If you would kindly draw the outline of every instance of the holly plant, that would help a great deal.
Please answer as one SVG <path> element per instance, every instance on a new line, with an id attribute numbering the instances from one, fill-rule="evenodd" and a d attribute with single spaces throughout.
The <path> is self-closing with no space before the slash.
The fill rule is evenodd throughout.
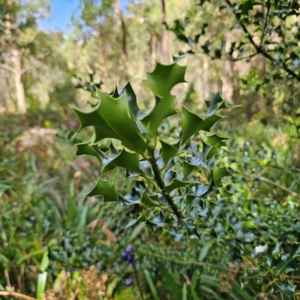
<path id="1" fill-rule="evenodd" d="M 101 162 L 101 175 L 98 181 L 88 196 L 100 195 L 104 202 L 118 202 L 121 209 L 128 209 L 131 205 L 131 219 L 127 226 L 131 226 L 138 222 L 144 222 L 154 230 L 161 228 L 163 233 L 170 232 L 173 236 L 186 232 L 190 237 L 199 238 L 208 228 L 216 209 L 230 194 L 222 179 L 230 174 L 227 169 L 219 166 L 215 163 L 218 150 L 227 139 L 211 131 L 213 127 L 222 117 L 218 112 L 224 108 L 234 107 L 223 100 L 220 94 L 215 95 L 210 101 L 206 101 L 207 111 L 206 116 L 200 116 L 183 106 L 180 112 L 175 111 L 176 98 L 171 92 L 174 86 L 184 82 L 186 68 L 175 63 L 168 65 L 157 63 L 153 72 L 147 73 L 147 77 L 144 83 L 153 93 L 155 98 L 155 104 L 152 109 L 146 112 L 139 109 L 135 94 L 129 82 L 122 90 L 115 89 L 110 95 L 97 88 L 98 105 L 90 112 L 85 112 L 75 108 L 75 112 L 80 120 L 80 130 L 92 126 L 94 134 L 90 141 L 77 145 L 77 155 L 87 154 L 95 157 Z M 124 179 L 131 183 L 130 190 L 124 192 L 115 181 L 110 173 L 116 168 L 125 168 Z"/>

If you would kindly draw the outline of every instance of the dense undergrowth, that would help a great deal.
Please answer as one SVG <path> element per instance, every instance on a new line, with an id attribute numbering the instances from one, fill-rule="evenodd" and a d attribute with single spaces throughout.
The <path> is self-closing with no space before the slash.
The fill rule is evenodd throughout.
<path id="1" fill-rule="evenodd" d="M 152 233 L 143 223 L 124 229 L 135 207 L 131 207 L 121 214 L 115 204 L 101 202 L 94 197 L 86 198 L 86 194 L 90 190 L 99 174 L 99 166 L 93 159 L 76 157 L 72 131 L 59 129 L 59 123 L 52 121 L 51 126 L 26 126 L 26 119 L 19 123 L 19 116 L 6 115 L 1 118 L 1 158 L 0 167 L 1 217 L 0 290 L 13 290 L 34 297 L 41 286 L 41 272 L 47 270 L 46 299 L 105 299 L 138 299 L 138 290 L 136 284 L 129 288 L 124 288 L 124 280 L 129 277 L 133 278 L 132 266 L 122 262 L 120 255 L 127 243 L 133 244 L 136 250 L 136 265 L 145 299 L 281 299 L 292 299 L 295 293 L 300 291 L 299 264 L 299 204 L 300 184 L 299 165 L 300 157 L 299 142 L 292 127 L 287 125 L 275 126 L 266 126 L 256 123 L 238 126 L 224 122 L 219 128 L 231 138 L 223 148 L 219 159 L 233 170 L 234 176 L 231 180 L 233 195 L 223 203 L 218 204 L 207 216 L 207 237 L 200 240 L 190 240 L 185 236 L 178 235 L 176 241 L 158 230 Z M 115 171 L 114 176 L 121 186 L 123 182 L 121 171 Z M 46 250 L 49 258 L 43 270 L 43 256 Z"/>

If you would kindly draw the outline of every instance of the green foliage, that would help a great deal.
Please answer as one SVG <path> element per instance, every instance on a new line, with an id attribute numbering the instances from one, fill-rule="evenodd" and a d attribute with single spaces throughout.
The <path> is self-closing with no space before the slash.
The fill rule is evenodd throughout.
<path id="1" fill-rule="evenodd" d="M 181 133 L 177 136 L 167 138 L 161 135 L 159 128 L 169 116 L 176 114 L 175 105 L 176 97 L 169 93 L 175 85 L 184 81 L 185 67 L 181 67 L 176 63 L 166 66 L 158 63 L 154 71 L 147 74 L 147 78 L 144 82 L 152 91 L 156 98 L 155 106 L 148 112 L 140 112 L 134 92 L 129 83 L 121 92 L 116 91 L 109 95 L 97 90 L 99 101 L 97 108 L 87 113 L 74 109 L 81 123 L 80 130 L 91 125 L 94 130 L 94 137 L 87 143 L 78 145 L 77 155 L 87 154 L 97 157 L 101 163 L 101 173 L 103 179 L 99 180 L 88 196 L 101 195 L 105 202 L 118 201 L 121 207 L 127 207 L 132 205 L 141 207 L 138 216 L 133 215 L 128 227 L 138 222 L 144 222 L 154 230 L 162 227 L 175 232 L 186 231 L 191 236 L 201 237 L 202 233 L 201 213 L 198 209 L 199 202 L 206 202 L 214 194 L 212 202 L 216 204 L 224 200 L 223 196 L 231 195 L 223 186 L 222 179 L 231 174 L 223 167 L 214 166 L 214 158 L 224 139 L 218 135 L 208 132 L 222 117 L 216 113 L 221 109 L 235 107 L 225 102 L 218 93 L 211 101 L 207 101 L 207 115 L 202 117 L 183 107 L 181 118 Z M 105 179 L 106 173 L 117 167 L 126 169 L 127 178 L 134 178 L 131 190 L 122 195 L 122 190 L 115 187 L 113 179 L 109 180 Z M 201 143 L 194 142 L 189 139 L 200 132 Z M 204 172 L 205 181 L 199 181 L 199 174 Z M 217 196 L 219 190 L 221 197 Z"/>
<path id="2" fill-rule="evenodd" d="M 33 1 L 11 7 L 12 16 L 18 14 L 15 39 L 9 42 L 7 35 L 0 43 L 3 62 L 0 102 L 10 109 L 14 104 L 13 77 L 8 74 L 11 65 L 8 42 L 22 50 L 22 70 L 28 110 L 27 116 L 13 116 L 0 108 L 0 280 L 0 293 L 10 288 L 29 296 L 41 298 L 44 291 L 70 300 L 76 291 L 78 299 L 97 299 L 93 292 L 100 284 L 107 299 L 136 299 L 140 292 L 135 279 L 131 288 L 125 288 L 125 279 L 133 277 L 133 265 L 121 261 L 121 251 L 129 242 L 135 246 L 134 261 L 144 299 L 297 299 L 300 290 L 299 205 L 300 194 L 299 111 L 298 105 L 299 89 L 299 54 L 299 4 L 294 1 L 201 1 L 181 4 L 171 0 L 166 3 L 167 23 L 176 18 L 172 29 L 180 41 L 185 43 L 185 52 L 194 54 L 189 70 L 177 64 L 165 65 L 158 63 L 153 71 L 147 74 L 144 87 L 128 84 L 121 90 L 115 89 L 110 95 L 102 92 L 116 80 L 119 87 L 121 78 L 135 80 L 160 57 L 161 31 L 159 7 L 151 1 L 129 3 L 123 18 L 127 33 L 128 60 L 120 61 L 120 29 L 113 1 L 81 1 L 81 20 L 74 21 L 74 32 L 67 38 L 61 33 L 37 33 L 35 19 L 47 10 L 47 1 Z M 207 102 L 205 113 L 198 99 L 217 89 L 216 80 L 232 74 L 235 97 L 231 102 L 245 104 L 246 113 L 256 113 L 251 123 L 243 123 L 241 111 L 229 114 L 229 124 L 220 115 L 220 110 L 231 107 L 218 93 Z M 74 130 L 78 125 L 66 105 L 76 100 L 80 109 L 75 110 L 81 121 L 81 132 L 74 137 Z M 233 74 L 223 73 L 223 57 L 239 64 L 232 66 Z M 39 136 L 34 126 L 58 130 L 57 136 L 50 134 Z M 0 19 L 5 21 L 6 1 L 0 1 Z M 169 45 L 174 53 L 183 46 L 170 38 Z M 187 92 L 179 88 L 186 76 L 191 83 Z M 196 62 L 197 52 L 202 52 L 211 58 L 203 57 Z M 150 102 L 150 93 L 155 103 L 148 112 Z M 282 115 L 287 125 L 283 125 L 277 117 Z M 93 156 L 74 158 L 77 143 L 77 155 Z M 104 283 L 98 278 L 102 276 L 108 278 Z M 4 33 L 4 27 L 0 25 L 0 33 Z M 183 98 L 184 106 L 178 105 Z"/>
<path id="3" fill-rule="evenodd" d="M 190 299 L 251 299 L 263 294 L 268 299 L 280 299 L 282 294 L 292 299 L 291 293 L 297 294 L 299 290 L 298 222 L 299 218 L 297 197 L 300 193 L 298 165 L 300 155 L 297 141 L 294 137 L 296 131 L 292 126 L 268 127 L 254 123 L 244 128 L 238 128 L 222 122 L 218 135 L 210 134 L 202 140 L 211 146 L 224 141 L 221 137 L 227 135 L 231 137 L 220 150 L 215 165 L 228 165 L 236 175 L 229 180 L 230 190 L 235 193 L 227 200 L 217 202 L 210 191 L 209 200 L 197 203 L 202 216 L 202 239 L 188 241 L 182 232 L 170 231 L 175 237 L 175 242 L 165 230 L 151 233 L 146 230 L 143 222 L 125 228 L 130 214 L 141 213 L 141 206 L 156 208 L 157 198 L 144 192 L 137 205 L 123 206 L 121 214 L 115 201 L 106 203 L 85 197 L 92 181 L 96 181 L 98 165 L 94 158 L 85 158 L 88 168 L 82 169 L 70 154 L 76 149 L 62 137 L 73 137 L 73 132 L 61 132 L 53 145 L 41 140 L 37 146 L 17 153 L 16 141 L 20 140 L 25 126 L 33 121 L 5 116 L 1 121 L 1 151 L 3 159 L 0 164 L 1 238 L 2 242 L 0 267 L 2 275 L 6 269 L 12 286 L 26 294 L 35 297 L 39 273 L 31 270 L 39 270 L 44 253 L 48 252 L 49 261 L 46 290 L 51 290 L 64 272 L 71 272 L 72 279 L 80 270 L 95 266 L 108 275 L 107 293 L 117 299 L 134 297 L 138 292 L 135 285 L 128 289 L 124 287 L 124 279 L 132 275 L 132 267 L 121 262 L 120 254 L 126 244 L 133 243 L 136 250 L 135 259 L 145 299 L 151 299 L 152 294 L 142 270 L 148 269 L 159 299 L 182 299 L 183 295 Z M 166 141 L 162 146 L 162 160 L 165 165 L 176 155 L 179 145 L 172 145 L 171 133 L 176 143 L 181 127 L 163 122 L 156 139 Z M 101 180 L 108 180 L 118 187 L 118 194 L 126 194 L 135 180 L 130 177 L 124 181 L 125 171 L 117 168 L 108 171 Z M 182 167 L 183 179 L 170 181 L 169 188 L 179 187 L 189 181 L 194 169 L 193 163 L 185 162 Z M 81 192 L 74 191 L 74 171 L 82 172 Z M 101 229 L 103 223 L 118 240 L 111 243 Z M 109 155 L 110 143 L 100 143 L 101 150 Z M 268 179 L 280 185 L 275 186 L 256 177 L 248 177 L 245 173 Z M 0 276 L 0 289 L 4 290 L 7 283 L 5 276 Z M 207 191 L 209 184 L 197 186 L 198 193 Z M 295 195 L 283 190 L 279 186 L 288 187 Z M 80 298 L 85 294 L 84 288 L 80 287 Z M 18 286 L 18 275 L 25 284 Z M 206 172 L 198 174 L 204 182 Z M 89 132 L 84 137 L 77 135 L 77 140 L 88 137 Z M 45 148 L 49 156 L 45 161 Z M 134 175 L 134 170 L 127 174 Z"/>
<path id="4" fill-rule="evenodd" d="M 176 36 L 179 41 L 188 45 L 190 49 L 184 52 L 190 54 L 203 53 L 213 60 L 226 59 L 232 62 L 244 61 L 252 64 L 248 75 L 241 77 L 242 89 L 253 97 L 253 91 L 257 96 L 257 102 L 265 103 L 264 106 L 270 106 L 284 114 L 297 118 L 297 114 L 300 76 L 299 70 L 300 54 L 298 45 L 300 40 L 299 7 L 299 2 L 294 0 L 286 1 L 285 0 L 256 2 L 251 0 L 226 0 L 220 1 L 209 0 L 197 2 L 187 13 L 186 18 L 174 21 L 173 26 L 169 28 Z M 211 19 L 207 16 L 212 10 L 215 15 Z M 218 19 L 227 21 L 218 24 L 214 21 Z M 237 91 L 238 86 L 234 86 Z M 261 110 L 262 105 L 257 110 Z"/>

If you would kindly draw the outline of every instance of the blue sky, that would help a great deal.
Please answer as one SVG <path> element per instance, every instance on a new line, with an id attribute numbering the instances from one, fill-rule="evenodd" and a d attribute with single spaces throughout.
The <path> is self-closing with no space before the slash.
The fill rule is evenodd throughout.
<path id="1" fill-rule="evenodd" d="M 78 14 L 78 9 L 80 1 L 81 0 L 51 0 L 51 6 L 52 14 L 39 22 L 39 25 L 40 29 L 45 30 L 53 30 L 51 31 L 61 30 L 65 32 L 70 32 L 71 30 L 70 26 L 71 24 L 71 18 L 72 14 Z"/>
<path id="2" fill-rule="evenodd" d="M 51 4 L 52 14 L 45 19 L 40 21 L 39 24 L 40 29 L 45 30 L 50 30 L 54 31 L 61 30 L 67 33 L 71 32 L 71 18 L 72 14 L 79 14 L 78 8 L 79 6 L 80 0 L 51 0 Z M 125 9 L 128 0 L 120 0 L 121 8 Z"/>

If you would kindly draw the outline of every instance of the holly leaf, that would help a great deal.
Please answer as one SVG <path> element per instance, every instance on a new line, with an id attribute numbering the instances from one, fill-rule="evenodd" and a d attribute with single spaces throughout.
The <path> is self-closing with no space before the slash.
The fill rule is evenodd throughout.
<path id="1" fill-rule="evenodd" d="M 187 179 L 190 174 L 195 168 L 195 166 L 191 164 L 186 161 L 183 161 L 183 175 L 184 179 Z"/>
<path id="2" fill-rule="evenodd" d="M 125 228 L 127 228 L 137 223 L 142 222 L 146 222 L 147 218 L 144 211 L 143 211 L 138 218 L 131 219 L 128 224 L 127 224 Z"/>
<path id="3" fill-rule="evenodd" d="M 223 117 L 216 115 L 212 115 L 205 119 L 187 109 L 187 108 L 183 106 L 182 113 L 182 131 L 181 142 L 181 146 L 186 143 L 189 138 L 201 130 L 209 131 L 212 126 L 219 120 Z"/>
<path id="4" fill-rule="evenodd" d="M 155 206 L 159 206 L 158 201 L 158 197 L 156 196 L 150 196 L 145 192 L 147 191 L 144 191 L 141 197 L 141 203 L 145 204 L 146 205 L 151 207 Z"/>
<path id="5" fill-rule="evenodd" d="M 232 176 L 232 175 L 225 167 L 221 168 L 214 167 L 212 171 L 213 175 L 213 179 L 216 186 L 220 188 L 222 188 L 222 178 L 228 176 Z"/>
<path id="6" fill-rule="evenodd" d="M 140 121 L 140 120 L 146 113 L 140 110 L 137 104 L 137 101 L 136 96 L 134 92 L 130 83 L 128 83 L 124 88 L 125 93 L 126 93 L 130 110 L 130 112 L 132 116 L 136 121 L 138 125 L 138 126 L 142 132 L 146 132 L 146 130 Z"/>
<path id="7" fill-rule="evenodd" d="M 141 160 L 139 163 L 140 169 L 143 173 L 149 177 L 153 177 L 154 176 L 152 168 L 150 163 L 148 162 L 150 161 L 145 160 Z"/>
<path id="8" fill-rule="evenodd" d="M 88 113 L 82 111 L 78 109 L 74 109 L 80 121 L 80 130 L 90 126 L 94 127 L 95 135 L 95 142 L 100 141 L 106 138 L 114 138 L 120 140 L 124 146 L 133 151 L 140 152 L 140 151 L 144 152 L 148 145 L 148 143 L 143 133 L 137 124 L 137 122 L 130 114 L 130 110 L 128 102 L 127 94 L 125 93 L 120 97 L 116 99 L 98 90 L 97 91 L 98 97 L 101 99 L 96 109 Z"/>
<path id="9" fill-rule="evenodd" d="M 197 184 L 196 187 L 195 195 L 199 197 L 203 197 L 212 189 L 212 185 L 211 183 L 209 184 Z"/>
<path id="10" fill-rule="evenodd" d="M 207 101 L 207 100 L 205 101 L 207 106 L 207 116 L 209 116 L 213 115 L 219 110 L 223 108 L 235 108 L 240 106 L 238 105 L 234 105 L 224 101 L 220 94 L 221 93 L 217 93 L 211 100 Z"/>
<path id="11" fill-rule="evenodd" d="M 128 152 L 124 149 L 122 149 L 118 155 L 113 158 L 107 160 L 104 167 L 102 171 L 102 175 L 113 169 L 117 167 L 121 167 L 132 171 L 137 173 L 141 173 L 141 171 L 139 165 L 139 154 L 137 153 L 130 153 Z"/>
<path id="12" fill-rule="evenodd" d="M 171 158 L 175 156 L 178 152 L 178 148 L 174 145 L 169 144 L 161 140 L 160 140 L 162 148 L 162 156 L 161 154 L 164 164 L 166 165 Z"/>
<path id="13" fill-rule="evenodd" d="M 219 188 L 219 191 L 221 195 L 227 198 L 231 197 L 233 194 L 234 193 L 232 193 L 226 189 L 224 188 Z"/>
<path id="14" fill-rule="evenodd" d="M 98 152 L 93 146 L 90 142 L 86 142 L 88 143 L 83 143 L 75 145 L 77 146 L 77 150 L 76 155 L 78 156 L 86 154 L 86 155 L 90 155 L 95 157 L 99 160 L 101 161 L 101 160 L 100 156 Z"/>
<path id="15" fill-rule="evenodd" d="M 210 154 L 213 148 L 209 146 L 204 143 L 202 152 L 197 152 L 195 156 L 190 157 L 189 155 L 187 158 L 187 160 L 190 165 L 193 165 L 198 167 L 202 167 L 208 169 L 207 161 Z"/>
<path id="16" fill-rule="evenodd" d="M 175 178 L 171 180 L 173 181 L 169 184 L 170 185 L 165 186 L 165 191 L 167 192 L 171 192 L 172 190 L 177 189 L 181 187 L 186 187 L 192 184 L 190 183 L 192 182 L 177 180 L 179 179 Z"/>
<path id="17" fill-rule="evenodd" d="M 87 196 L 89 196 L 102 195 L 104 199 L 104 202 L 107 202 L 118 201 L 119 199 L 118 195 L 114 187 L 113 186 L 113 180 L 110 180 L 106 181 L 99 179 L 98 181 L 92 190 Z"/>
<path id="18" fill-rule="evenodd" d="M 222 137 L 214 133 L 208 133 L 204 134 L 201 134 L 201 137 L 204 143 L 212 147 L 219 143 L 220 143 L 225 140 L 229 138 L 225 137 Z"/>
<path id="19" fill-rule="evenodd" d="M 287 300 L 294 299 L 295 294 L 295 290 L 296 286 L 294 285 L 292 285 L 287 282 L 277 282 L 275 281 L 273 285 L 273 288 L 281 293 L 282 300 Z"/>
<path id="20" fill-rule="evenodd" d="M 218 149 L 215 147 L 210 147 L 206 155 L 206 160 L 210 160 L 211 158 L 219 153 Z"/>
<path id="21" fill-rule="evenodd" d="M 168 95 L 172 89 L 175 85 L 181 82 L 185 82 L 184 76 L 185 76 L 186 67 L 182 67 L 175 63 L 168 65 L 164 65 L 158 62 L 157 63 L 155 69 L 151 72 L 147 73 L 147 79 L 143 81 L 145 85 L 149 87 L 156 96 L 162 98 Z"/>
<path id="22" fill-rule="evenodd" d="M 177 113 L 175 109 L 175 101 L 176 97 L 170 94 L 168 94 L 168 95 L 162 98 L 158 98 L 155 106 L 149 114 L 144 117 L 141 121 L 154 140 L 156 140 L 157 129 L 161 124 L 164 119 L 168 117 Z"/>

